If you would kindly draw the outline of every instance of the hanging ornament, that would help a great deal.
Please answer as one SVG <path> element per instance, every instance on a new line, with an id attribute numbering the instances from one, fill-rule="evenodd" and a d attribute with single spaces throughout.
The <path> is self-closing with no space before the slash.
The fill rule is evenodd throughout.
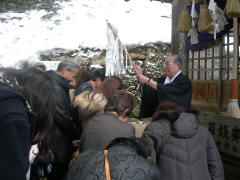
<path id="1" fill-rule="evenodd" d="M 196 21 L 198 17 L 198 16 L 195 6 L 195 0 L 193 0 L 191 10 L 191 14 L 192 22 L 192 26 L 195 26 L 196 25 Z"/>
<path id="2" fill-rule="evenodd" d="M 227 24 L 227 21 L 225 16 L 223 10 L 218 7 L 216 2 L 214 0 L 210 0 L 208 8 L 210 12 L 211 16 L 213 20 L 214 28 L 214 39 L 216 39 L 216 37 L 217 33 L 223 30 L 225 25 Z"/>
<path id="3" fill-rule="evenodd" d="M 188 32 L 187 36 L 190 37 L 190 43 L 193 44 L 197 44 L 199 43 L 197 29 L 196 31 L 196 27 L 198 16 L 195 6 L 195 0 L 192 1 L 191 13 L 192 23 L 192 27 Z"/>
<path id="4" fill-rule="evenodd" d="M 191 20 L 189 12 L 187 8 L 184 8 L 181 13 L 178 24 L 178 32 L 188 32 L 191 28 L 192 27 L 191 24 Z"/>
<path id="5" fill-rule="evenodd" d="M 198 44 L 199 43 L 198 34 L 196 29 L 197 28 L 193 26 L 191 30 L 188 32 L 187 36 L 190 37 L 190 42 L 193 46 L 193 44 Z"/>
<path id="6" fill-rule="evenodd" d="M 212 23 L 213 23 L 213 22 L 208 10 L 208 6 L 205 4 L 201 4 L 200 7 L 199 19 L 198 24 L 198 31 L 201 32 L 205 32 L 212 31 L 214 27 Z"/>
<path id="7" fill-rule="evenodd" d="M 238 0 L 227 0 L 225 10 L 226 8 L 226 13 L 228 17 L 232 18 L 235 17 L 239 17 L 240 15 L 240 1 Z"/>

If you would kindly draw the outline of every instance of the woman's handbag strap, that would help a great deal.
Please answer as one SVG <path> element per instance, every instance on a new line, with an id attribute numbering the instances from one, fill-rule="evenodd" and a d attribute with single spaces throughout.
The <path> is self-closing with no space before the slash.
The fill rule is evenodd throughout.
<path id="1" fill-rule="evenodd" d="M 105 165 L 105 170 L 106 180 L 111 180 L 110 172 L 110 168 L 109 163 L 107 156 L 108 154 L 108 150 L 104 150 Z"/>

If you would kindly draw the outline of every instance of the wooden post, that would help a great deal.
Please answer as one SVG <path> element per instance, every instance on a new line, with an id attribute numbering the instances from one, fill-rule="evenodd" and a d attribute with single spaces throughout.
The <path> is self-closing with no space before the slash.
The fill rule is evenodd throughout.
<path id="1" fill-rule="evenodd" d="M 238 79 L 238 72 L 239 66 L 238 62 L 239 54 L 239 44 L 238 33 L 239 35 L 238 30 L 238 20 L 235 16 L 235 18 L 233 18 L 233 26 L 234 40 L 233 55 L 233 79 Z"/>

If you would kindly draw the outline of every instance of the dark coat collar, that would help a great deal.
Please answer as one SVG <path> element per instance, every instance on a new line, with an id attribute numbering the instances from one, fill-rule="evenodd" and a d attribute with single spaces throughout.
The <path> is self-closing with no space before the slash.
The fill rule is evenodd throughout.
<path id="1" fill-rule="evenodd" d="M 51 70 L 46 72 L 48 73 L 47 74 L 52 77 L 53 81 L 54 80 L 61 86 L 65 89 L 70 89 L 74 87 L 70 85 L 70 83 L 71 81 L 57 74 L 55 71 Z"/>

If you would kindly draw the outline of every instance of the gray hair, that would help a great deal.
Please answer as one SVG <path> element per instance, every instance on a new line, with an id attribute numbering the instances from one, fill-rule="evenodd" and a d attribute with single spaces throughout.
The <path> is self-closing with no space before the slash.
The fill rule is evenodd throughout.
<path id="1" fill-rule="evenodd" d="M 80 68 L 80 65 L 78 63 L 71 59 L 68 58 L 59 63 L 57 70 L 57 72 L 61 71 L 62 69 L 66 68 L 70 71 L 72 71 L 77 68 Z"/>
<path id="2" fill-rule="evenodd" d="M 181 69 L 183 64 L 183 60 L 182 56 L 175 54 L 173 54 L 168 56 L 176 57 L 175 58 L 173 63 L 175 64 L 178 64 L 180 69 Z"/>

